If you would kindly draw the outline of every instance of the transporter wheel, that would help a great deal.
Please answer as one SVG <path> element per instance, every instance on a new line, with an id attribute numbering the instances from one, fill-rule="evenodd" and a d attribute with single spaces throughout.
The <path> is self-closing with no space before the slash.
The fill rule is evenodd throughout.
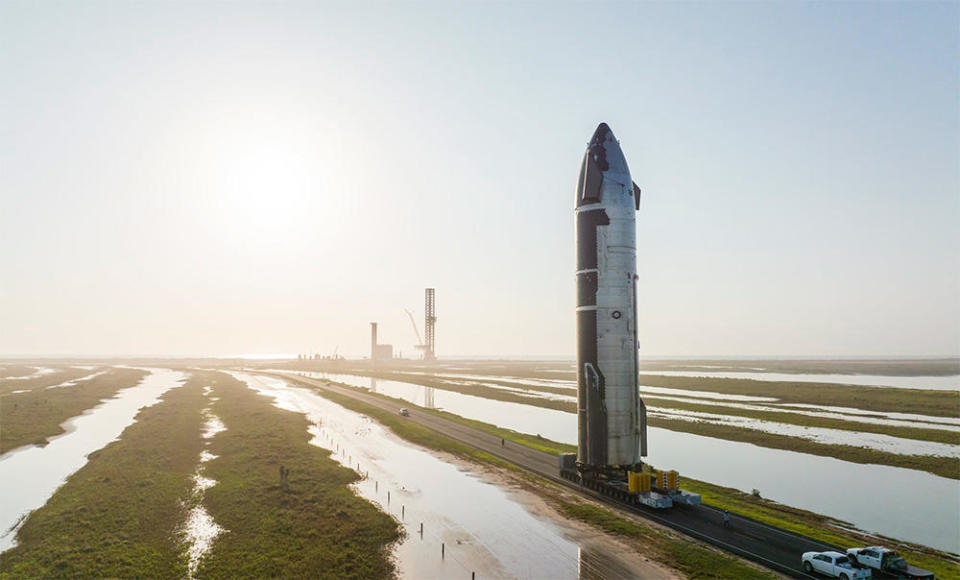
<path id="1" fill-rule="evenodd" d="M 843 580 L 849 580 L 849 578 L 847 574 L 843 573 L 840 575 L 840 579 Z"/>
<path id="2" fill-rule="evenodd" d="M 802 567 L 804 571 L 804 572 L 808 573 L 808 574 L 812 572 L 812 566 L 810 562 L 808 561 L 804 561 Z"/>

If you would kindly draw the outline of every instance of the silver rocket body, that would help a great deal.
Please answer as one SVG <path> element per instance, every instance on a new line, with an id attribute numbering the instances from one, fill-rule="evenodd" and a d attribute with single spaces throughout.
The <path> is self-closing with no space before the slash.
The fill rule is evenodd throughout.
<path id="1" fill-rule="evenodd" d="M 607 125 L 602 122 L 595 131 L 583 159 L 578 183 L 575 214 L 576 228 L 576 274 L 577 294 L 578 464 L 582 471 L 604 471 L 614 469 L 628 469 L 638 465 L 646 454 L 646 410 L 638 391 L 636 232 L 635 214 L 639 207 L 640 190 L 634 183 L 619 143 Z"/>

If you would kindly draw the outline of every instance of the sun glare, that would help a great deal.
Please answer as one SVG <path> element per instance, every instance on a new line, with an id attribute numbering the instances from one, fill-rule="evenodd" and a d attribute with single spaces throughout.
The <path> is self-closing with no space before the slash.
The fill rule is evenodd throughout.
<path id="1" fill-rule="evenodd" d="M 251 139 L 242 142 L 229 144 L 221 152 L 209 193 L 210 207 L 225 230 L 238 242 L 248 247 L 263 250 L 284 250 L 307 241 L 311 234 L 310 215 L 316 215 L 318 207 L 330 201 L 320 161 L 309 154 L 310 148 L 294 141 Z"/>

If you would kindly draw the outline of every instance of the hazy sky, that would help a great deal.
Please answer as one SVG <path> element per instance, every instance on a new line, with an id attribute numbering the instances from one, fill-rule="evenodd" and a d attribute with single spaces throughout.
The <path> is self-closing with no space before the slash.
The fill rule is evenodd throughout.
<path id="1" fill-rule="evenodd" d="M 767 3 L 347 2 L 3 2 L 0 9 L 0 354 L 217 354 L 271 352 L 367 353 L 369 321 L 380 320 L 382 340 L 411 355 L 415 336 L 402 309 L 413 309 L 422 325 L 423 287 L 437 287 L 439 355 L 568 355 L 574 351 L 573 200 L 580 157 L 597 123 L 607 121 L 618 136 L 644 195 L 638 218 L 641 352 L 645 355 L 939 355 L 960 353 L 960 91 L 958 87 L 958 2 Z"/>

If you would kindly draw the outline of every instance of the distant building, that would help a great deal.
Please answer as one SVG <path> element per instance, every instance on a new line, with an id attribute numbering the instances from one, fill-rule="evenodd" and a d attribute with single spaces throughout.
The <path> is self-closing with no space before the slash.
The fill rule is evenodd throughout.
<path id="1" fill-rule="evenodd" d="M 371 353 L 370 358 L 375 361 L 380 360 L 389 360 L 393 358 L 393 349 L 392 345 L 386 344 L 378 344 L 378 322 L 371 322 Z"/>

